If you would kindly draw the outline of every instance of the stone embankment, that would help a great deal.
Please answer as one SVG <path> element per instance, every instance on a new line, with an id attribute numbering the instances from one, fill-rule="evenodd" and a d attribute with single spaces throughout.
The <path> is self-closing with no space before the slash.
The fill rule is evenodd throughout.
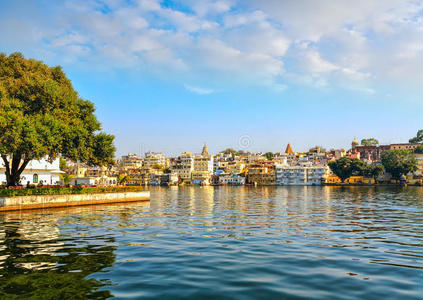
<path id="1" fill-rule="evenodd" d="M 5 211 L 11 211 L 33 209 L 78 206 L 87 205 L 106 204 L 130 202 L 141 201 L 150 201 L 150 192 L 146 191 L 142 192 L 122 192 L 90 194 L 80 194 L 58 195 L 38 195 L 24 196 L 4 197 L 0 197 L 0 212 Z"/>

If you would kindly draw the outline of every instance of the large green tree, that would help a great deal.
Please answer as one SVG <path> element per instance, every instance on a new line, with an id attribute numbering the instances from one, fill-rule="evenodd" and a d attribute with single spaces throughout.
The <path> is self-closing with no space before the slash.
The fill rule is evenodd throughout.
<path id="1" fill-rule="evenodd" d="M 379 141 L 377 139 L 373 138 L 370 138 L 366 139 L 362 139 L 361 141 L 361 145 L 366 146 L 375 146 L 379 145 Z"/>
<path id="2" fill-rule="evenodd" d="M 0 53 L 0 154 L 6 169 L 7 186 L 13 186 L 19 183 L 21 174 L 31 160 L 46 158 L 52 160 L 61 155 L 73 161 L 79 161 L 92 165 L 112 165 L 115 149 L 113 144 L 114 136 L 101 132 L 101 125 L 94 115 L 95 109 L 93 103 L 80 97 L 63 71 L 60 67 L 50 67 L 40 61 L 32 59 L 25 59 L 21 53 L 13 53 L 8 56 Z"/>
<path id="3" fill-rule="evenodd" d="M 390 150 L 383 153 L 381 157 L 381 160 L 385 170 L 391 174 L 393 179 L 400 180 L 402 176 L 417 170 L 417 161 L 413 153 L 407 150 L 403 149 L 397 149 L 395 150 Z"/>
<path id="4" fill-rule="evenodd" d="M 416 137 L 410 139 L 409 142 L 412 143 L 423 143 L 423 128 L 422 130 L 418 130 Z"/>
<path id="5" fill-rule="evenodd" d="M 366 167 L 366 164 L 362 161 L 358 159 L 354 158 L 343 157 L 339 159 L 334 161 L 329 162 L 328 164 L 333 173 L 340 178 L 343 183 L 346 179 L 347 179 L 353 175 L 357 174 L 358 175 L 362 175 Z"/>
<path id="6" fill-rule="evenodd" d="M 272 159 L 273 161 L 274 155 L 272 152 L 268 152 L 263 155 L 267 158 L 266 159 L 271 161 Z"/>

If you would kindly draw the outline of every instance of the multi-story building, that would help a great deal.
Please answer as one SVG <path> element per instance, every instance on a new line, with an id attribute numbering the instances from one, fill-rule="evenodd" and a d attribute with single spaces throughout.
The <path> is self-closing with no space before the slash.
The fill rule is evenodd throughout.
<path id="1" fill-rule="evenodd" d="M 134 169 L 138 169 L 142 167 L 143 165 L 143 159 L 138 156 L 138 155 L 131 153 L 130 153 L 127 155 L 122 157 L 119 161 L 119 168 L 123 171 L 131 170 Z"/>
<path id="2" fill-rule="evenodd" d="M 159 166 L 163 168 L 166 167 L 166 159 L 163 154 L 164 153 L 157 152 L 159 153 L 151 152 L 146 152 L 145 155 L 144 159 L 143 164 L 144 167 L 153 168 L 151 167 Z"/>
<path id="3" fill-rule="evenodd" d="M 185 152 L 180 154 L 180 156 L 176 158 L 172 167 L 172 169 L 177 175 L 180 180 L 184 182 L 189 183 L 191 180 L 191 176 L 192 172 L 194 169 L 194 159 L 193 155 L 189 152 Z"/>
<path id="4" fill-rule="evenodd" d="M 328 172 L 328 168 L 323 166 L 316 166 L 308 165 L 310 166 L 301 165 L 297 166 L 281 165 L 276 165 L 276 185 L 320 185 L 324 181 L 326 177 Z"/>
<path id="5" fill-rule="evenodd" d="M 247 168 L 247 182 L 251 184 L 262 185 L 275 185 L 276 180 L 275 169 L 275 164 L 272 162 L 260 162 L 258 163 L 250 164 Z"/>
<path id="6" fill-rule="evenodd" d="M 213 174 L 213 157 L 209 153 L 206 145 L 204 145 L 202 152 L 199 154 L 194 155 L 193 170 L 191 174 L 191 184 L 203 184 L 207 185 L 211 183 L 211 177 Z"/>

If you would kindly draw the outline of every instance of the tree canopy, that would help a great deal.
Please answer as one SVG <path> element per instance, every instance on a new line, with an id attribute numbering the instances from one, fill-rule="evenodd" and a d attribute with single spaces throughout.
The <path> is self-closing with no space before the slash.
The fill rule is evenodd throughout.
<path id="1" fill-rule="evenodd" d="M 361 145 L 366 146 L 375 146 L 379 145 L 379 141 L 377 139 L 373 138 L 370 138 L 366 139 L 362 139 L 361 141 Z"/>
<path id="2" fill-rule="evenodd" d="M 339 159 L 334 161 L 329 162 L 328 164 L 333 173 L 340 178 L 343 183 L 346 179 L 347 179 L 353 175 L 357 174 L 358 175 L 362 175 L 364 172 L 367 166 L 367 164 L 360 160 L 355 158 L 354 158 L 343 157 Z"/>
<path id="3" fill-rule="evenodd" d="M 239 152 L 231 148 L 228 148 L 223 151 L 222 152 L 222 153 L 227 154 L 232 154 L 233 158 L 234 157 L 239 155 Z"/>
<path id="4" fill-rule="evenodd" d="M 410 139 L 409 142 L 412 143 L 423 143 L 423 128 L 422 130 L 418 130 L 417 135 L 416 133 L 416 137 Z"/>
<path id="5" fill-rule="evenodd" d="M 95 110 L 93 103 L 80 97 L 63 71 L 60 66 L 50 67 L 42 62 L 32 59 L 25 59 L 21 53 L 13 53 L 8 56 L 0 53 L 0 153 L 6 168 L 6 177 L 8 186 L 19 184 L 20 175 L 31 160 L 38 160 L 46 157 L 51 161 L 60 155 L 74 161 L 79 161 L 92 165 L 110 165 L 114 163 L 114 156 L 115 148 L 113 144 L 114 137 L 101 131 L 101 125 L 94 114 Z"/>
<path id="6" fill-rule="evenodd" d="M 274 156 L 275 155 L 271 152 L 268 152 L 263 155 L 268 159 L 266 160 L 271 160 L 269 161 L 273 160 Z"/>
<path id="7" fill-rule="evenodd" d="M 400 180 L 402 176 L 417 170 L 417 161 L 413 153 L 407 150 L 403 149 L 396 149 L 394 150 L 390 150 L 383 153 L 381 157 L 382 163 L 386 171 L 390 173 L 395 180 Z"/>

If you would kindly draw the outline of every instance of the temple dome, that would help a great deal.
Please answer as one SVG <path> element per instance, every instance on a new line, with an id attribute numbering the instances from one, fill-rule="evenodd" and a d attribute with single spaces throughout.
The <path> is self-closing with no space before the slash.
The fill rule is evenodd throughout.
<path id="1" fill-rule="evenodd" d="M 353 142 L 352 140 L 352 145 L 359 146 L 360 144 L 358 140 L 357 140 L 355 136 Z"/>
<path id="2" fill-rule="evenodd" d="M 206 144 L 205 142 L 204 144 L 201 155 L 204 156 L 209 156 L 209 152 Z"/>

